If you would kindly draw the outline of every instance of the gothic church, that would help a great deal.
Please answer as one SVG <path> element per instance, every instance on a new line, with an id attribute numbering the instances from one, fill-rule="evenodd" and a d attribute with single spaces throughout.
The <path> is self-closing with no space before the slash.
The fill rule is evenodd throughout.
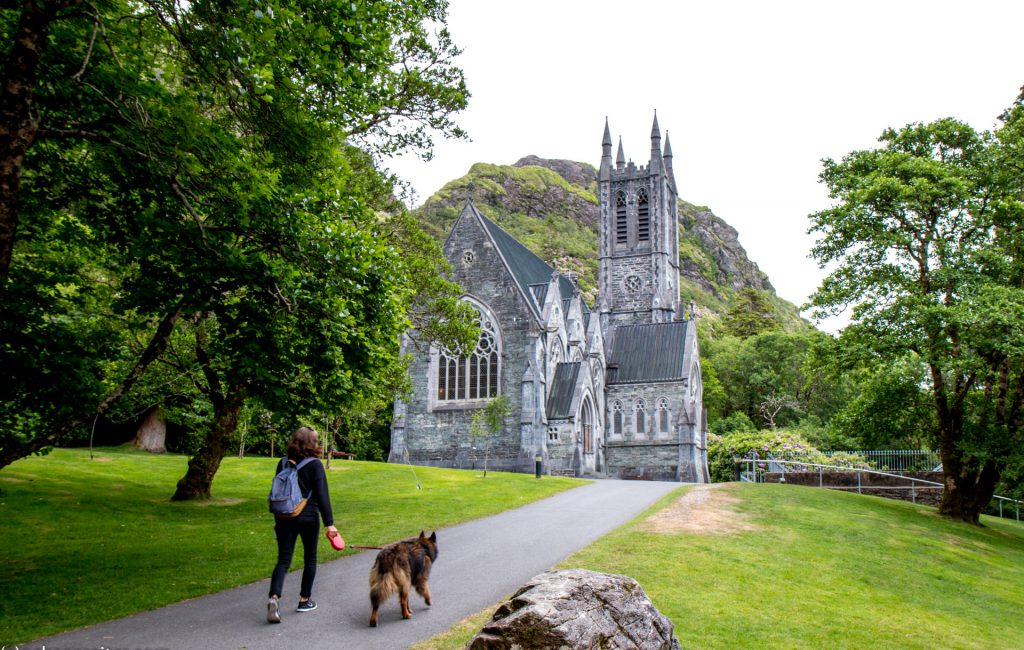
<path id="1" fill-rule="evenodd" d="M 410 369 L 414 390 L 409 400 L 395 403 L 390 462 L 462 468 L 483 467 L 485 443 L 490 469 L 533 473 L 538 457 L 546 473 L 707 483 L 706 416 L 702 402 L 701 366 L 693 310 L 685 317 L 679 294 L 678 199 L 668 136 L 663 149 L 656 115 L 652 129 L 650 163 L 645 167 L 625 162 L 621 141 L 613 164 L 611 135 L 606 120 L 599 173 L 599 255 L 598 298 L 594 310 L 584 302 L 573 278 L 559 273 L 485 216 L 468 200 L 443 247 L 467 300 L 478 313 L 481 333 L 475 350 L 458 352 L 436 347 L 415 353 Z M 511 407 L 502 432 L 477 442 L 468 434 L 473 414 L 497 395 L 506 395 Z"/>

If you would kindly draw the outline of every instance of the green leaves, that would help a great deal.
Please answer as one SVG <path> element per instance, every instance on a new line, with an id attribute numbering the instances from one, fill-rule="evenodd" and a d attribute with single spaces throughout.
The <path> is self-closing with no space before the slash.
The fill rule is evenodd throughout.
<path id="1" fill-rule="evenodd" d="M 364 398 L 377 401 L 403 383 L 398 338 L 414 320 L 436 338 L 470 339 L 472 325 L 457 301 L 459 289 L 445 278 L 438 249 L 411 235 L 394 195 L 395 180 L 377 168 L 376 153 L 412 149 L 429 156 L 430 133 L 462 137 L 452 118 L 468 97 L 461 71 L 451 63 L 458 52 L 443 28 L 446 2 L 303 2 L 276 0 L 255 4 L 241 0 L 103 0 L 53 19 L 37 77 L 31 115 L 38 116 L 38 132 L 26 158 L 12 281 L 3 287 L 4 349 L 5 418 L 40 428 L 33 432 L 18 424 L 19 442 L 40 435 L 71 411 L 88 411 L 133 365 L 156 323 L 180 307 L 183 315 L 160 376 L 144 377 L 147 400 L 225 400 L 228 390 L 291 415 L 318 409 L 336 411 Z M 7 35 L 34 3 L 0 10 L 0 25 Z M 153 386 L 175 386 L 175 395 L 159 395 Z M 210 409 L 180 408 L 202 418 Z M 53 393 L 31 390 L 50 383 Z M 68 382 L 49 381 L 56 372 Z"/>
<path id="2" fill-rule="evenodd" d="M 879 150 L 853 152 L 838 163 L 826 159 L 821 177 L 836 203 L 833 207 L 811 215 L 812 229 L 821 235 L 812 252 L 821 265 L 834 267 L 810 302 L 820 316 L 853 306 L 853 321 L 840 338 L 844 346 L 868 352 L 883 362 L 905 364 L 909 352 L 925 369 L 935 415 L 934 432 L 942 452 L 948 487 L 941 511 L 972 521 L 991 496 L 1000 467 L 1006 463 L 1007 438 L 1020 438 L 1020 411 L 1024 401 L 1024 363 L 1021 322 L 1024 317 L 1024 271 L 1021 241 L 1022 161 L 1016 111 L 1007 111 L 1007 125 L 995 134 L 977 132 L 953 118 L 884 131 Z M 848 405 L 846 419 L 863 422 L 879 408 L 891 422 L 921 422 L 914 384 L 888 384 L 881 374 L 869 383 L 859 402 Z"/>

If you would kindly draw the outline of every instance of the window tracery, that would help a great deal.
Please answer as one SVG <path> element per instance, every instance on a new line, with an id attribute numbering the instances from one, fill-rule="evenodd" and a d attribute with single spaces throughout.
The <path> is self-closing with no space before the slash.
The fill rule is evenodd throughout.
<path id="1" fill-rule="evenodd" d="M 634 404 L 634 431 L 637 435 L 646 433 L 647 426 L 646 417 L 647 404 L 645 400 L 639 397 Z"/>
<path id="2" fill-rule="evenodd" d="M 670 416 L 668 400 L 663 397 L 658 400 L 657 405 L 658 431 L 662 434 L 668 434 L 670 431 L 670 424 L 671 420 Z"/>
<path id="3" fill-rule="evenodd" d="M 622 401 L 617 400 L 612 401 L 612 431 L 613 435 L 621 436 L 623 432 L 624 409 Z"/>
<path id="4" fill-rule="evenodd" d="M 437 385 L 436 398 L 438 402 L 486 399 L 498 396 L 499 387 L 500 339 L 495 321 L 486 309 L 476 303 L 471 302 L 477 313 L 476 322 L 480 329 L 480 336 L 472 352 L 465 354 L 461 351 L 453 351 L 443 347 L 438 351 L 436 375 Z"/>

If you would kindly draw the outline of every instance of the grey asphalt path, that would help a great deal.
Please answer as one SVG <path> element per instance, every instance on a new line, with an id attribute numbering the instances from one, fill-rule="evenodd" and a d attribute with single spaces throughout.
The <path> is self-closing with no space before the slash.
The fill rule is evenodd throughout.
<path id="1" fill-rule="evenodd" d="M 504 513 L 438 531 L 439 555 L 430 579 L 434 605 L 428 608 L 415 593 L 410 600 L 414 618 L 402 621 L 396 596 L 382 607 L 378 628 L 367 627 L 370 610 L 367 577 L 377 551 L 367 551 L 320 565 L 313 595 L 319 606 L 314 612 L 295 613 L 300 574 L 290 573 L 285 582 L 281 624 L 266 623 L 266 600 L 270 579 L 260 582 L 27 644 L 20 648 L 55 650 L 86 649 L 237 649 L 254 650 L 292 648 L 400 649 L 430 638 L 468 616 L 498 603 L 522 584 L 632 518 L 680 484 L 660 482 L 601 480 Z M 417 522 L 409 522 L 410 535 L 419 533 Z M 268 522 L 267 544 L 274 543 Z"/>

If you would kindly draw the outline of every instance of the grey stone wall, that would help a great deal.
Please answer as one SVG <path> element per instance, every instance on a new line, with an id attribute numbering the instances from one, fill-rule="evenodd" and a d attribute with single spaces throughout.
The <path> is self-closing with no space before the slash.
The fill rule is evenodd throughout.
<path id="1" fill-rule="evenodd" d="M 610 287 L 612 294 L 611 304 L 613 311 L 613 322 L 620 324 L 646 323 L 651 321 L 650 310 L 654 292 L 651 257 L 648 253 L 614 258 L 610 268 Z M 635 275 L 643 282 L 640 291 L 632 292 L 626 288 L 626 279 Z"/>
<path id="2" fill-rule="evenodd" d="M 607 450 L 609 475 L 622 479 L 674 481 L 678 480 L 680 444 L 676 443 L 644 442 L 608 442 Z"/>
<path id="3" fill-rule="evenodd" d="M 489 437 L 488 467 L 498 470 L 533 471 L 533 450 L 523 453 L 521 420 L 522 398 L 521 383 L 527 360 L 533 357 L 538 332 L 532 312 L 498 254 L 474 218 L 460 219 L 445 245 L 446 256 L 452 261 L 455 278 L 466 290 L 468 295 L 490 309 L 498 326 L 502 346 L 500 366 L 499 392 L 509 398 L 510 412 L 501 434 Z M 409 349 L 415 356 L 409 370 L 414 391 L 408 401 L 396 407 L 390 461 L 463 468 L 482 467 L 485 441 L 474 442 L 469 434 L 472 416 L 487 400 L 458 403 L 436 402 L 436 381 L 430 353 Z"/>
<path id="4" fill-rule="evenodd" d="M 607 387 L 607 438 L 606 461 L 609 475 L 620 478 L 640 478 L 650 480 L 680 480 L 681 453 L 684 461 L 690 454 L 691 433 L 682 431 L 677 423 L 681 409 L 686 408 L 688 395 L 686 382 L 660 382 L 640 384 L 612 384 Z M 638 434 L 634 427 L 634 404 L 638 398 L 643 398 L 647 406 L 646 413 L 647 424 L 644 434 Z M 624 423 L 622 437 L 614 435 L 612 429 L 612 404 L 617 400 L 623 403 Z M 657 405 L 659 398 L 666 398 L 669 406 L 669 431 L 667 435 L 660 433 Z M 693 472 L 687 469 L 681 480 L 696 480 L 686 477 Z"/>
<path id="5" fill-rule="evenodd" d="M 572 422 L 566 420 L 550 421 L 547 427 L 547 458 L 545 463 L 546 473 L 557 475 L 573 476 L 578 472 L 575 464 L 576 448 L 575 437 Z"/>

